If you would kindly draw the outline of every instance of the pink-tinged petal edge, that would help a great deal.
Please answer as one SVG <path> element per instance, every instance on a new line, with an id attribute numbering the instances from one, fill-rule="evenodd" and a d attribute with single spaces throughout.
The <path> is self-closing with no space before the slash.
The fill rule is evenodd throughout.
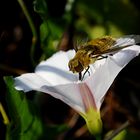
<path id="1" fill-rule="evenodd" d="M 85 112 L 87 112 L 92 108 L 94 108 L 96 111 L 97 109 L 95 101 L 93 92 L 91 92 L 91 91 L 87 84 L 84 82 L 85 83 L 80 83 L 78 84 L 80 92 L 80 96 L 81 95 L 85 110 Z"/>

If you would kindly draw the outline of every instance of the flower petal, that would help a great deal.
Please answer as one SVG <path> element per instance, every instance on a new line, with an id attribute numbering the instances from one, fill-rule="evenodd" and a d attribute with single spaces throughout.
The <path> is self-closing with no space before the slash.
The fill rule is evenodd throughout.
<path id="1" fill-rule="evenodd" d="M 46 61 L 41 62 L 37 67 L 36 66 L 35 73 L 37 73 L 41 77 L 47 81 L 48 81 L 49 85 L 50 86 L 54 86 L 58 85 L 71 83 L 78 80 L 78 75 L 76 75 L 69 71 L 68 64 L 69 60 L 73 57 L 74 53 L 75 53 L 74 50 L 69 50 L 71 51 L 64 52 L 62 51 L 58 52 L 55 54 L 50 58 Z"/>
<path id="2" fill-rule="evenodd" d="M 22 74 L 21 76 L 17 77 L 13 80 L 15 80 L 15 88 L 18 90 L 24 90 L 22 91 L 27 92 L 33 90 L 37 90 L 44 85 L 48 85 L 49 83 L 41 77 L 38 75 L 34 73 L 28 73 L 26 74 Z"/>
<path id="3" fill-rule="evenodd" d="M 52 96 L 61 100 L 70 106 L 77 111 L 81 113 L 85 114 L 85 107 L 83 103 L 82 97 L 81 96 L 79 87 L 77 83 L 73 83 L 71 84 L 67 84 L 63 85 L 55 86 L 50 87 L 45 85 L 43 87 L 42 86 L 40 90 L 43 92 L 50 94 Z"/>
<path id="4" fill-rule="evenodd" d="M 133 46 L 126 48 L 120 51 L 111 57 L 109 58 L 111 59 L 118 65 L 122 67 L 123 67 L 127 64 L 135 57 L 138 55 L 139 55 L 140 51 L 140 46 L 136 45 L 133 45 Z"/>
<path id="5" fill-rule="evenodd" d="M 52 96 L 61 100 L 70 106 L 77 111 L 83 113 L 85 113 L 85 109 L 80 93 L 78 84 L 75 83 L 62 85 L 54 86 L 47 86 L 49 85 L 48 82 L 41 77 L 37 74 L 33 73 L 29 73 L 27 74 L 23 74 L 23 75 L 16 78 L 15 79 L 15 88 L 18 90 L 22 90 L 26 92 L 32 90 L 34 90 L 50 94 Z"/>
<path id="6" fill-rule="evenodd" d="M 115 43 L 114 47 L 118 47 L 121 46 L 119 47 L 130 45 L 134 45 L 140 42 L 140 35 L 127 35 L 122 37 L 121 37 L 116 40 L 116 45 Z"/>
<path id="7" fill-rule="evenodd" d="M 96 104 L 98 109 L 100 109 L 100 108 L 102 101 L 103 98 L 109 88 L 113 82 L 115 78 L 118 74 L 123 68 L 125 66 L 135 57 L 140 53 L 140 46 L 134 45 L 132 46 L 124 49 L 120 51 L 112 56 L 109 56 L 106 60 L 104 59 L 101 64 L 102 65 L 96 64 L 98 66 L 93 68 L 95 68 L 94 72 L 90 77 L 85 80 L 86 83 L 89 87 L 92 92 L 93 95 L 95 99 Z M 98 61 L 96 61 L 96 63 L 101 63 Z M 94 63 L 91 68 L 92 69 L 94 65 Z"/>

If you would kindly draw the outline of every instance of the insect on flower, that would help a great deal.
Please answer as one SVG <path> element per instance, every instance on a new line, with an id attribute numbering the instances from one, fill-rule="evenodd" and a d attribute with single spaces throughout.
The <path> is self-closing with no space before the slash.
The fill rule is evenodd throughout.
<path id="1" fill-rule="evenodd" d="M 122 49 L 140 43 L 140 35 L 126 35 L 126 36 L 119 38 L 114 38 L 110 36 L 107 36 L 100 38 L 95 39 L 87 42 L 78 47 L 78 48 L 75 55 L 73 59 L 70 60 L 68 64 L 69 68 L 69 70 L 73 72 L 74 73 L 79 73 L 79 80 L 81 80 L 83 79 L 86 72 L 88 72 L 89 68 L 89 65 L 93 63 L 97 60 L 99 60 L 105 58 L 109 55 L 113 55 L 116 51 L 117 52 Z M 85 70 L 84 75 L 83 73 L 83 77 L 82 75 L 82 71 Z"/>
<path id="2" fill-rule="evenodd" d="M 90 67 L 91 76 L 80 81 L 77 80 L 77 76 L 69 71 L 67 66 L 69 61 L 72 57 L 74 53 L 74 50 L 70 50 L 66 52 L 60 51 L 55 54 L 50 58 L 45 61 L 43 61 L 35 68 L 35 72 L 22 74 L 21 76 L 14 78 L 15 83 L 14 83 L 16 90 L 22 90 L 26 92 L 33 90 L 41 92 L 46 93 L 62 101 L 71 107 L 79 113 L 85 120 L 88 128 L 91 133 L 95 135 L 99 135 L 102 130 L 102 124 L 100 114 L 100 109 L 103 102 L 105 96 L 108 90 L 112 84 L 114 80 L 121 70 L 134 58 L 140 54 L 140 45 L 132 45 L 131 47 L 124 49 L 126 50 L 121 50 L 113 55 L 107 58 L 106 61 L 97 61 L 95 68 L 94 65 Z M 9 77 L 6 81 L 9 82 Z M 10 85 L 8 84 L 11 88 L 11 82 Z"/>

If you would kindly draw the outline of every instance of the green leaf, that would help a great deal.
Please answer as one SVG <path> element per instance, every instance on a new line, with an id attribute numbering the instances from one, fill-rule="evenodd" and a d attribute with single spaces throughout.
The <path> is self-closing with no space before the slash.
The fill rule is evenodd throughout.
<path id="1" fill-rule="evenodd" d="M 41 42 L 39 43 L 41 43 L 41 47 L 43 51 L 43 52 L 45 55 L 45 59 L 49 57 L 55 52 L 56 52 L 56 45 L 54 45 L 55 43 L 53 42 L 57 41 L 58 43 L 58 38 L 57 37 L 53 37 L 52 31 L 53 32 L 50 27 L 48 23 L 50 22 L 43 22 L 40 27 L 40 38 Z"/>
<path id="2" fill-rule="evenodd" d="M 112 139 L 115 140 L 133 140 L 131 139 L 135 140 L 139 140 L 140 138 L 139 133 L 132 132 L 127 129 L 126 129 L 122 131 L 117 135 L 117 136 Z"/>
<path id="3" fill-rule="evenodd" d="M 68 126 L 66 124 L 56 125 L 49 125 L 45 126 L 42 122 L 39 113 L 38 108 L 34 102 L 27 99 L 25 93 L 17 91 L 14 87 L 14 82 L 12 77 L 8 76 L 7 75 L 4 79 L 7 86 L 7 95 L 6 95 L 9 112 L 10 118 L 10 123 L 7 128 L 7 133 L 6 140 L 45 140 L 43 139 L 51 140 L 56 138 L 59 134 L 64 132 L 68 130 Z"/>
<path id="4" fill-rule="evenodd" d="M 5 82 L 7 86 L 7 91 L 8 89 L 7 95 L 6 95 L 9 112 L 10 118 L 11 120 L 9 125 L 7 129 L 7 134 L 6 139 L 9 140 L 37 140 L 41 139 L 43 131 L 42 123 L 37 115 L 38 112 L 34 103 L 28 100 L 27 99 L 24 93 L 16 91 L 14 87 L 14 82 L 12 77 L 4 77 Z"/>
<path id="5" fill-rule="evenodd" d="M 63 17 L 58 18 L 58 19 L 51 17 L 47 5 L 48 7 L 48 5 L 47 1 L 41 0 L 34 0 L 34 8 L 35 12 L 37 12 L 40 16 L 42 20 L 42 22 L 40 26 L 40 44 L 43 51 L 43 53 L 42 58 L 45 59 L 49 57 L 55 52 L 56 52 L 57 48 L 58 45 L 63 33 L 65 28 L 64 27 L 65 24 L 64 21 Z"/>
<path id="6" fill-rule="evenodd" d="M 39 14 L 42 19 L 45 20 L 47 16 L 48 19 L 48 9 L 46 0 L 34 0 L 34 11 Z"/>
<path id="7" fill-rule="evenodd" d="M 57 136 L 58 136 L 62 133 L 64 133 L 68 131 L 69 129 L 67 125 L 66 124 L 63 124 L 59 125 L 50 125 L 46 127 L 46 130 L 49 135 L 46 136 L 46 139 L 49 140 L 53 140 L 57 138 Z"/>

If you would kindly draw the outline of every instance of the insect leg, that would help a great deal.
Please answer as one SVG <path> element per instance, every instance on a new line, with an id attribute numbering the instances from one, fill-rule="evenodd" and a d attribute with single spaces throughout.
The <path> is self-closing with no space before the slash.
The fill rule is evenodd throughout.
<path id="1" fill-rule="evenodd" d="M 99 57 L 97 60 L 100 60 L 108 57 L 108 55 L 113 56 L 113 54 L 109 54 L 105 56 L 101 55 Z"/>
<path id="2" fill-rule="evenodd" d="M 108 57 L 106 54 L 106 56 L 100 55 L 100 58 L 96 59 L 99 60 L 104 59 Z"/>
<path id="3" fill-rule="evenodd" d="M 108 54 L 111 56 L 113 56 L 113 54 Z"/>
<path id="4" fill-rule="evenodd" d="M 79 72 L 79 80 L 82 81 L 82 72 Z"/>
<path id="5" fill-rule="evenodd" d="M 90 77 L 90 72 L 88 71 L 90 67 L 89 65 L 88 67 L 84 73 L 81 80 L 83 80 L 86 73 L 88 72 L 88 73 Z"/>

